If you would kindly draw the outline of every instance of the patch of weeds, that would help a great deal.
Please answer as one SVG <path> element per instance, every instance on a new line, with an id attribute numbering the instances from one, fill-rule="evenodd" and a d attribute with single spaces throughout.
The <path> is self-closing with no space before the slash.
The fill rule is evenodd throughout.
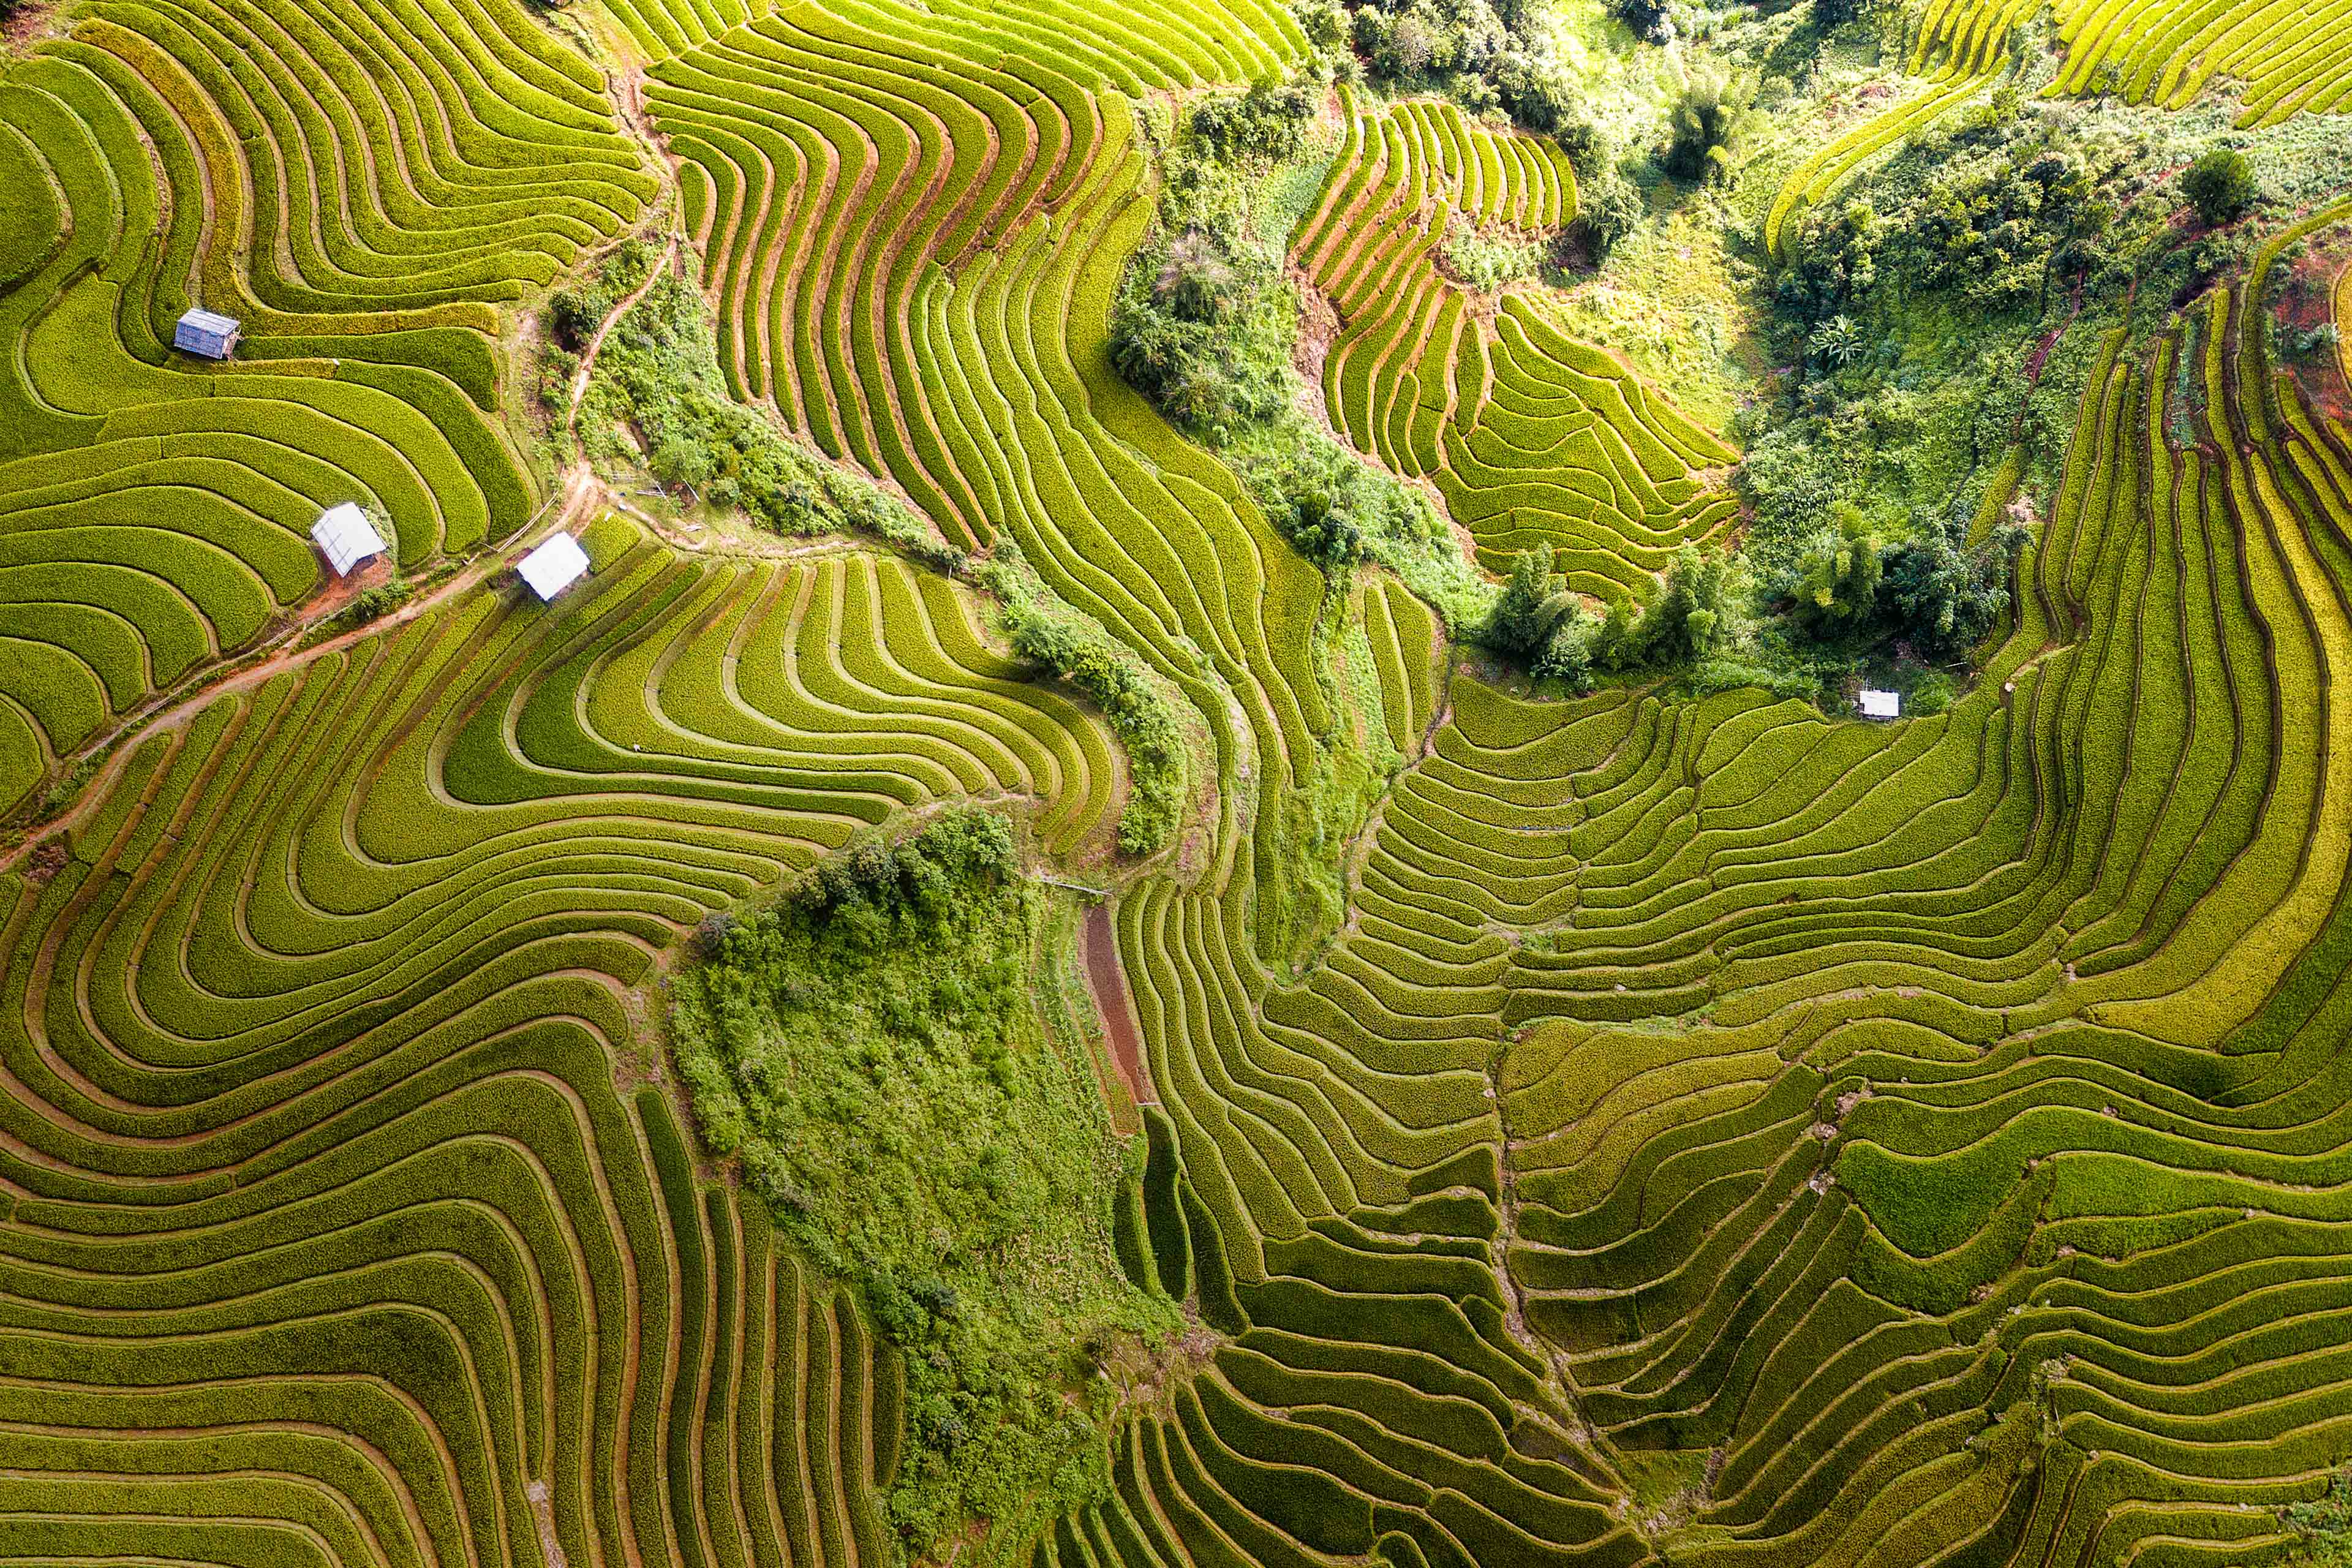
<path id="1" fill-rule="evenodd" d="M 783 433 L 765 412 L 733 402 L 719 367 L 708 308 L 688 262 L 659 277 L 607 332 L 580 410 L 579 433 L 583 451 L 602 468 L 640 470 L 701 504 L 740 512 L 766 530 L 792 536 L 855 532 L 872 537 L 942 571 L 963 565 L 963 552 L 945 543 L 921 517 L 877 486 L 806 451 Z M 625 279 L 637 264 L 618 251 L 614 264 Z M 600 279 L 598 294 L 612 287 Z"/>
<path id="2" fill-rule="evenodd" d="M 1183 1326 L 1174 1304 L 1131 1286 L 1115 1260 L 1112 1204 L 1136 1171 L 1111 1126 L 1089 1061 L 1049 1037 L 1034 1001 L 1034 978 L 1057 930 L 1045 889 L 1022 877 L 1013 836 L 1003 816 L 965 807 L 895 845 L 871 837 L 824 861 L 772 909 L 705 921 L 694 962 L 673 979 L 670 1034 L 704 1138 L 715 1153 L 736 1158 L 782 1228 L 829 1271 L 854 1281 L 877 1330 L 906 1353 L 908 1449 L 885 1507 L 911 1556 L 920 1557 L 976 1518 L 1001 1526 L 992 1542 L 1015 1545 L 1025 1521 L 1084 1505 L 1108 1484 L 1102 1434 L 1117 1402 L 1101 1363 L 1123 1342 L 1168 1339 Z"/>

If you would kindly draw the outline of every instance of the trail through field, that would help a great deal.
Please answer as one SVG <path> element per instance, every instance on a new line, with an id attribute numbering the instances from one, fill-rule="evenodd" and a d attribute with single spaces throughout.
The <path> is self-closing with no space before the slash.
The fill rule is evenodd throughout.
<path id="1" fill-rule="evenodd" d="M 1084 921 L 1083 944 L 1087 982 L 1112 1047 L 1115 1060 L 1131 1095 L 1138 1104 L 1157 1104 L 1158 1098 L 1143 1063 L 1142 1053 L 1108 904 L 1097 904 L 1088 910 Z"/>
<path id="2" fill-rule="evenodd" d="M 117 745 L 117 749 L 68 810 L 28 830 L 23 841 L 0 851 L 0 872 L 12 868 L 37 846 L 69 830 L 111 794 L 111 785 L 135 748 L 117 743 L 134 732 L 160 731 L 181 726 L 220 697 L 262 685 L 278 675 L 350 647 L 363 639 L 401 626 L 472 589 L 508 565 L 503 553 L 492 553 L 381 616 L 308 647 L 296 646 L 304 633 L 346 605 L 356 579 L 343 579 L 309 602 L 268 648 L 244 664 L 215 671 L 174 700 L 165 693 L 124 716 L 122 722 L 84 749 L 85 753 Z M 555 516 L 556 528 L 567 531 L 609 497 L 585 463 L 565 469 Z M 544 509 L 518 532 L 528 531 L 545 516 Z"/>
<path id="3" fill-rule="evenodd" d="M 614 326 L 632 310 L 674 261 L 676 255 L 676 240 L 663 249 L 638 285 L 620 300 L 597 328 L 583 354 L 572 385 L 566 416 L 566 429 L 573 432 L 576 446 L 578 414 L 602 347 Z"/>
<path id="4" fill-rule="evenodd" d="M 289 626 L 270 650 L 250 663 L 218 671 L 174 702 L 167 693 L 125 716 L 122 722 L 84 752 L 117 745 L 102 768 L 84 785 L 73 805 L 55 817 L 33 826 L 20 843 L 0 850 L 0 873 L 11 869 L 37 846 L 68 831 L 110 796 L 115 780 L 137 747 L 116 742 L 129 739 L 134 728 L 140 733 L 159 732 L 181 726 L 220 697 L 263 685 L 274 677 L 347 648 L 364 638 L 405 623 L 468 590 L 505 565 L 504 557 L 490 557 L 382 616 L 307 647 L 293 647 L 302 633 L 339 608 L 347 595 L 329 595 Z"/>

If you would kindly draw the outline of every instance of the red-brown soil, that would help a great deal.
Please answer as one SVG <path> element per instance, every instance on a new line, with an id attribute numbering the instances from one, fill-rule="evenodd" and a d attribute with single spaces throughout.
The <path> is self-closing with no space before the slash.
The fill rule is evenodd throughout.
<path id="1" fill-rule="evenodd" d="M 1107 904 L 1096 904 L 1085 917 L 1082 941 L 1087 981 L 1112 1048 L 1113 1058 L 1131 1096 L 1138 1104 L 1157 1104 L 1158 1099 L 1144 1064 L 1139 1033 L 1134 1017 Z"/>

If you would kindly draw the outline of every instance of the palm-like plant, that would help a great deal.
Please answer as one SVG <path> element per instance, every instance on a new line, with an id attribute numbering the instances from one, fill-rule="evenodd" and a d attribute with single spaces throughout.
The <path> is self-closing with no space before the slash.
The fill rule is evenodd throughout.
<path id="1" fill-rule="evenodd" d="M 1860 325 L 1842 312 L 1817 329 L 1813 335 L 1815 348 L 1830 364 L 1842 369 L 1851 365 L 1862 357 L 1866 346 Z"/>

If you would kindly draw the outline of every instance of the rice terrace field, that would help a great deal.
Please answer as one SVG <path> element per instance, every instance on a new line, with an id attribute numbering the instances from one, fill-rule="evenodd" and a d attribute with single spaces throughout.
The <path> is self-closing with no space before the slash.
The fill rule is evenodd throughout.
<path id="1" fill-rule="evenodd" d="M 2352 209 L 2351 0 L 0 0 L 0 1563 L 52 1568 L 2338 1568 L 2352 1563 Z"/>

